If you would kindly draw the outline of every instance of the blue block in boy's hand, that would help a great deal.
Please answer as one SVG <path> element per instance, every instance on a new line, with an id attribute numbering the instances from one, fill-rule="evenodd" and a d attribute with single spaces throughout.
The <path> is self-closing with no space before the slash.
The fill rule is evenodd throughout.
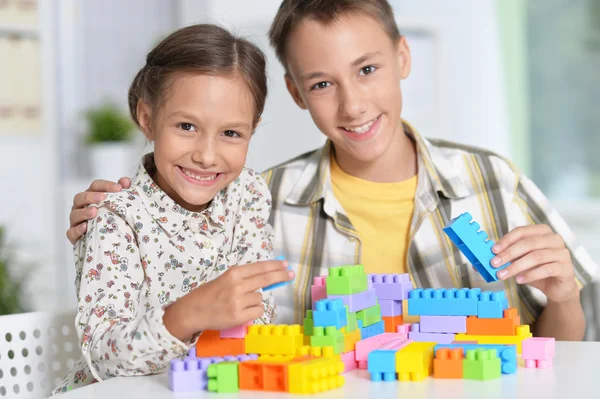
<path id="1" fill-rule="evenodd" d="M 498 268 L 491 267 L 490 260 L 496 256 L 491 249 L 494 244 L 494 240 L 489 240 L 487 234 L 480 228 L 479 224 L 473 221 L 471 216 L 468 211 L 453 219 L 449 225 L 442 229 L 472 264 L 475 268 L 482 276 L 487 283 L 498 281 L 497 272 L 509 266 L 510 262 Z"/>
<path id="2" fill-rule="evenodd" d="M 294 280 L 289 280 L 291 281 L 282 282 L 274 284 L 271 285 L 263 288 L 263 291 L 268 291 L 278 287 L 286 285 L 290 283 Z M 286 259 L 282 256 L 279 256 L 274 259 L 275 260 L 284 260 Z M 288 265 L 288 266 L 287 270 L 291 270 L 291 265 Z"/>

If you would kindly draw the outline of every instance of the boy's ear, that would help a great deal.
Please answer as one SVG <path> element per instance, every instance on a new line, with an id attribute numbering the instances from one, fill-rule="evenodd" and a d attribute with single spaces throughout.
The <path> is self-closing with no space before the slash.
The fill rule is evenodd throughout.
<path id="1" fill-rule="evenodd" d="M 300 95 L 299 89 L 297 87 L 295 83 L 290 75 L 286 73 L 284 76 L 286 84 L 288 91 L 294 100 L 297 105 L 302 109 L 306 110 L 307 108 L 305 104 Z"/>
<path id="2" fill-rule="evenodd" d="M 152 111 L 150 105 L 140 98 L 137 105 L 137 117 L 140 128 L 144 134 L 146 138 L 150 141 L 154 141 L 154 133 L 152 129 Z"/>
<path id="3" fill-rule="evenodd" d="M 401 36 L 398 40 L 397 45 L 397 53 L 399 70 L 400 78 L 405 79 L 409 76 L 411 69 L 411 55 L 409 47 L 405 36 Z"/>

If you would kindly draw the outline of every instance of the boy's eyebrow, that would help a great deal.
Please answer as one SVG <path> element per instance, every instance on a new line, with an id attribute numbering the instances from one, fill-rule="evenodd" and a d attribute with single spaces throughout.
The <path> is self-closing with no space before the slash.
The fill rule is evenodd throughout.
<path id="1" fill-rule="evenodd" d="M 375 51 L 377 52 L 373 52 L 367 53 L 361 56 L 352 62 L 351 65 L 352 67 L 356 67 L 363 63 L 369 59 L 376 56 L 377 55 L 381 55 L 383 54 L 379 51 Z M 301 79 L 304 80 L 309 80 L 317 78 L 321 78 L 326 76 L 326 74 L 322 72 L 314 72 L 303 75 L 302 75 Z"/>

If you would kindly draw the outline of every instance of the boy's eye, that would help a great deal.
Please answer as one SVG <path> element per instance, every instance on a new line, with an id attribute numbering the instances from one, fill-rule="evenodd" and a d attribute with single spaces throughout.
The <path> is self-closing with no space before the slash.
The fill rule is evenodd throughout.
<path id="1" fill-rule="evenodd" d="M 311 87 L 311 90 L 317 90 L 327 88 L 330 84 L 329 82 L 323 81 L 316 84 Z"/>
<path id="2" fill-rule="evenodd" d="M 362 68 L 361 69 L 360 73 L 363 75 L 367 75 L 372 73 L 378 68 L 374 67 L 376 66 L 370 65 Z"/>
<path id="3" fill-rule="evenodd" d="M 188 123 L 180 123 L 179 126 L 182 130 L 191 132 L 195 131 L 195 127 L 192 124 Z"/>
<path id="4" fill-rule="evenodd" d="M 241 137 L 240 134 L 235 131 L 231 130 L 227 130 L 223 132 L 226 137 Z"/>

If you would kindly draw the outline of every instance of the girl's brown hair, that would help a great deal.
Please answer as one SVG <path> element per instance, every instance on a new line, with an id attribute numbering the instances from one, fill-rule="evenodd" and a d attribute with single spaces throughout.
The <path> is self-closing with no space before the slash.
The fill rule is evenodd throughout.
<path id="1" fill-rule="evenodd" d="M 239 74 L 244 79 L 250 90 L 255 104 L 255 113 L 253 121 L 255 126 L 263 111 L 267 94 L 266 62 L 264 54 L 257 46 L 246 40 L 235 36 L 223 28 L 209 24 L 199 24 L 186 27 L 172 33 L 160 43 L 147 55 L 146 64 L 136 75 L 129 89 L 128 100 L 130 112 L 133 119 L 138 126 L 137 109 L 138 103 L 141 98 L 154 109 L 161 105 L 161 100 L 165 98 L 173 75 L 186 72 L 217 75 L 230 74 Z"/>

